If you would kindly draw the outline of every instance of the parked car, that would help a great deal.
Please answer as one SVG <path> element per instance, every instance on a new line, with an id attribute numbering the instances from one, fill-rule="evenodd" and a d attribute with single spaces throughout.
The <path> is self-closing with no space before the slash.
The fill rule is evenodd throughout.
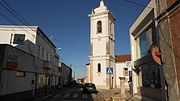
<path id="1" fill-rule="evenodd" d="M 91 83 L 85 83 L 83 87 L 83 93 L 97 93 L 96 87 L 95 84 Z"/>

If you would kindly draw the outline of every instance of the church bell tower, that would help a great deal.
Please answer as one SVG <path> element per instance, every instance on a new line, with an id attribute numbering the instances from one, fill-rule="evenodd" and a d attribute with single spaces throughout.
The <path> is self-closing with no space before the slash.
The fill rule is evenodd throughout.
<path id="1" fill-rule="evenodd" d="M 90 57 L 89 55 L 90 61 L 89 73 L 90 75 L 90 81 L 88 81 L 97 85 L 95 86 L 99 89 L 110 89 L 114 87 L 115 87 L 116 82 L 115 81 L 115 61 L 114 48 L 115 44 L 114 25 L 115 19 L 112 14 L 105 5 L 103 0 L 101 0 L 100 3 L 99 7 L 91 11 L 93 12 L 87 16 L 91 17 L 90 18 Z M 107 74 L 107 68 L 109 68 L 109 67 L 113 68 L 112 74 Z"/>

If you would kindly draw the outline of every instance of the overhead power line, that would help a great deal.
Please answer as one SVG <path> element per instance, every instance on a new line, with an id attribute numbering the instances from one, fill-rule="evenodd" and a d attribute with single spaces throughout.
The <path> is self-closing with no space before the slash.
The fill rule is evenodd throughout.
<path id="1" fill-rule="evenodd" d="M 13 21 L 5 15 L 4 14 L 0 12 L 0 15 L 11 23 L 16 25 L 18 25 L 14 23 L 16 22 Z"/>
<path id="2" fill-rule="evenodd" d="M 29 29 L 31 29 L 33 32 L 34 30 L 30 27 L 31 25 L 24 18 L 20 16 L 21 15 L 16 12 L 5 0 L 2 0 L 3 1 L 3 3 L 1 2 L 0 3 L 8 12 L 11 13 L 15 18 L 18 19 L 20 22 L 27 26 Z M 3 4 L 3 3 L 5 3 Z M 5 4 L 5 5 L 4 4 Z"/>
<path id="3" fill-rule="evenodd" d="M 25 29 L 18 24 L 16 23 L 8 17 L 1 12 L 0 11 L 0 15 L 8 21 L 14 25 L 16 25 L 16 26 L 24 31 L 25 31 L 29 34 L 33 35 L 34 36 L 32 33 L 31 33 L 26 29 Z M 23 21 L 19 19 L 23 18 L 21 17 L 18 18 L 19 13 L 18 15 L 17 15 L 10 11 L 12 10 L 8 9 L 8 7 L 5 7 L 8 5 L 11 9 L 13 8 L 9 6 L 11 5 L 6 4 L 8 3 L 3 0 L 2 0 L 5 4 L 5 5 L 1 2 L 0 1 L 0 5 L 3 7 L 11 14 L 15 17 L 17 18 L 15 19 L 17 19 L 21 22 Z M 24 25 L 25 26 L 27 26 L 30 30 L 35 31 L 33 30 L 29 27 L 26 25 L 28 24 Z M 14 8 L 13 11 L 15 11 Z M 16 11 L 16 13 L 17 13 L 17 12 Z M 1 28 L 1 30 L 2 30 L 2 29 Z M 13 31 L 14 31 L 14 30 L 13 29 Z"/>
<path id="4" fill-rule="evenodd" d="M 55 41 L 61 44 L 63 44 L 71 48 L 82 52 L 87 55 L 88 53 L 88 52 L 79 48 L 73 46 L 67 43 L 61 41 L 54 38 L 53 38 Z"/>
<path id="5" fill-rule="evenodd" d="M 5 0 L 2 0 L 2 2 L 0 2 L 1 7 L 2 6 L 11 14 L 22 23 L 26 26 L 33 31 L 34 31 L 31 26 L 32 25 L 21 16 L 19 16 L 21 15 L 17 13 Z M 76 47 L 75 47 L 71 45 L 66 43 L 59 40 L 54 39 L 55 41 L 65 45 L 74 49 L 80 51 L 85 54 L 88 54 L 88 52 Z M 5 15 L 1 13 L 0 14 L 1 15 L 7 20 L 13 24 L 15 25 L 19 25 L 18 24 L 17 24 Z M 20 27 L 20 26 L 18 27 L 22 29 L 24 29 Z M 29 33 L 26 29 L 25 31 Z"/>
<path id="6" fill-rule="evenodd" d="M 153 7 L 150 7 L 146 5 L 132 1 L 128 0 L 123 0 L 126 2 L 140 6 L 145 7 L 152 9 L 153 9 L 157 10 Z"/>
<path id="7" fill-rule="evenodd" d="M 18 28 L 23 29 L 19 31 L 25 31 L 29 34 L 33 35 L 34 37 L 34 35 L 27 30 L 21 27 L 12 20 L 2 13 L 0 11 L 0 15 L 8 21 L 14 25 L 16 25 Z M 16 30 L 8 29 L 10 30 L 4 29 L 0 29 L 2 31 L 14 31 Z"/>
<path id="8" fill-rule="evenodd" d="M 20 14 L 19 14 L 4 0 L 2 0 L 3 2 L 4 3 L 0 2 L 0 3 L 7 11 L 8 9 L 8 13 L 9 12 L 21 22 L 26 26 L 33 31 L 32 27 L 31 29 L 31 24 L 22 17 L 21 18 Z M 61 41 L 61 42 L 59 43 L 64 44 L 76 50 L 78 50 L 84 53 L 88 54 L 89 53 L 83 50 L 78 48 L 66 43 Z M 3 17 L 12 23 L 15 23 L 11 20 L 6 16 L 1 14 Z M 59 42 L 60 41 L 55 39 L 55 41 Z M 16 23 L 15 25 L 17 25 Z"/>

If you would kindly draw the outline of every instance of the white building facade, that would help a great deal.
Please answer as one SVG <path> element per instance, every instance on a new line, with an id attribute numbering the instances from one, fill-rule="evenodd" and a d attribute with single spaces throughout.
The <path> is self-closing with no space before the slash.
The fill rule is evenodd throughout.
<path id="1" fill-rule="evenodd" d="M 149 97 L 157 101 L 164 101 L 165 96 L 163 96 L 164 92 L 163 90 L 165 89 L 163 82 L 164 82 L 162 78 L 162 67 L 155 62 L 152 55 L 152 46 L 158 46 L 159 48 L 159 41 L 157 40 L 160 40 L 158 34 L 156 27 L 157 29 L 157 24 L 158 24 L 155 19 L 157 18 L 156 0 L 150 0 L 149 4 L 148 4 L 132 25 L 129 30 L 130 34 L 131 52 L 131 58 L 134 64 L 132 76 L 133 86 L 133 94 L 139 94 L 142 98 L 145 97 Z"/>
<path id="2" fill-rule="evenodd" d="M 44 33 L 38 26 L 16 26 L 0 25 L 0 31 L 1 35 L 0 40 L 0 44 L 9 44 L 30 54 L 43 60 L 47 60 L 53 62 L 54 62 L 53 59 L 56 53 L 55 52 L 55 46 Z M 56 63 L 57 65 L 57 60 Z M 20 42 L 21 41 L 23 42 Z"/>
<path id="3" fill-rule="evenodd" d="M 130 85 L 129 84 L 132 78 L 131 77 L 132 70 L 131 63 L 131 55 L 116 55 L 116 78 L 117 86 L 116 84 L 117 88 L 120 88 L 121 87 L 120 82 L 120 77 L 125 77 L 125 88 L 126 90 L 130 90 L 129 87 Z"/>
<path id="4" fill-rule="evenodd" d="M 100 6 L 97 8 L 93 10 L 91 14 L 89 14 L 90 20 L 90 46 L 91 52 L 89 57 L 90 59 L 89 70 L 87 79 L 89 79 L 88 82 L 90 82 L 95 83 L 97 88 L 100 89 L 110 89 L 114 87 L 116 83 L 115 80 L 115 72 L 112 74 L 106 74 L 106 68 L 110 67 L 114 69 L 112 70 L 115 71 L 115 63 L 114 46 L 115 42 L 114 33 L 114 25 L 115 19 L 112 15 L 112 14 L 107 8 L 104 4 L 104 1 L 102 0 L 100 2 Z"/>
<path id="5" fill-rule="evenodd" d="M 42 91 L 46 91 L 47 89 L 56 88 L 59 84 L 59 78 L 61 74 L 60 75 L 58 64 L 59 57 L 56 53 L 55 49 L 57 48 L 55 46 L 48 38 L 38 26 L 17 26 L 1 25 L 0 28 L 0 33 L 1 37 L 0 38 L 1 52 L 2 56 L 0 66 L 0 96 L 3 96 L 16 94 L 27 93 L 33 95 Z"/>

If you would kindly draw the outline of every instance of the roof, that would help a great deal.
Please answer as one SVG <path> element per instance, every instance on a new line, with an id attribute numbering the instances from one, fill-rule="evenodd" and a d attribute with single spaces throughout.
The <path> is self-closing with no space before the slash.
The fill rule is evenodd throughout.
<path id="1" fill-rule="evenodd" d="M 41 27 L 37 27 L 37 28 L 45 37 L 51 44 L 52 45 L 53 45 L 55 49 L 56 47 L 54 44 L 47 36 L 40 28 Z"/>
<path id="2" fill-rule="evenodd" d="M 115 61 L 118 63 L 126 62 L 127 61 L 131 61 L 131 55 L 129 54 L 127 55 L 115 55 Z"/>

